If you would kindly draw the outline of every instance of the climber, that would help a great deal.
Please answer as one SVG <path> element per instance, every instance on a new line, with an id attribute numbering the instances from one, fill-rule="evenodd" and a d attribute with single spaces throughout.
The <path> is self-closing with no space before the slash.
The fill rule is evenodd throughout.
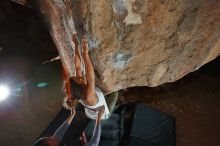
<path id="1" fill-rule="evenodd" d="M 80 59 L 81 56 L 78 47 L 78 43 L 74 37 L 73 42 L 76 44 L 75 55 L 76 77 L 71 77 L 69 80 L 64 69 L 64 83 L 66 96 L 64 99 L 64 107 L 69 108 L 71 108 L 71 106 L 76 106 L 79 102 L 84 106 L 85 112 L 87 117 L 91 119 L 96 119 L 98 112 L 99 108 L 104 105 L 105 109 L 105 111 L 102 117 L 102 119 L 108 119 L 112 111 L 117 100 L 118 96 L 117 92 L 113 94 L 111 94 L 108 100 L 109 101 L 111 102 L 110 106 L 108 107 L 103 93 L 99 88 L 95 87 L 95 75 L 93 65 L 90 59 L 89 54 L 89 49 L 86 37 L 84 36 L 82 40 L 82 60 L 84 61 L 85 65 L 85 75 L 82 74 L 82 70 L 80 64 L 81 64 Z M 65 103 L 69 100 L 72 100 L 73 105 L 69 106 Z"/>
<path id="2" fill-rule="evenodd" d="M 72 121 L 75 115 L 75 108 L 72 108 L 71 110 L 71 114 L 65 122 L 57 129 L 53 135 L 54 136 L 47 137 L 43 137 L 36 141 L 33 145 L 34 146 L 59 146 L 59 145 L 61 142 Z M 96 120 L 96 123 L 93 131 L 93 135 L 91 139 L 87 142 L 87 139 L 84 133 L 83 132 L 82 142 L 84 146 L 98 146 L 100 140 L 101 126 L 100 124 L 101 118 L 104 112 L 105 108 L 103 105 L 99 110 L 98 113 Z"/>

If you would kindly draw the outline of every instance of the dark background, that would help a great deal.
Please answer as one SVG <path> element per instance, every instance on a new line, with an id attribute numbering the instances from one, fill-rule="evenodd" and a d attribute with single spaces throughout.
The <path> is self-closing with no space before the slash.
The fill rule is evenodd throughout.
<path id="1" fill-rule="evenodd" d="M 59 60 L 48 64 L 41 64 L 46 60 L 51 59 L 57 56 L 57 51 L 55 46 L 52 41 L 48 31 L 38 16 L 30 8 L 22 6 L 6 0 L 2 0 L 0 6 L 0 83 L 8 83 L 10 87 L 15 88 L 21 84 L 22 91 L 13 93 L 7 100 L 0 102 L 0 146 L 30 146 L 33 141 L 38 137 L 53 119 L 61 108 L 62 98 L 61 88 L 62 84 L 61 73 L 61 64 Z M 135 87 L 120 91 L 119 103 L 123 103 L 129 101 L 139 100 L 150 106 L 154 107 L 162 111 L 170 114 L 176 117 L 177 142 L 177 146 L 216 146 L 220 145 L 219 139 L 220 125 L 220 57 L 209 63 L 197 71 L 188 75 L 182 79 L 174 83 L 165 84 L 154 88 L 144 87 Z M 37 88 L 35 84 L 45 82 L 49 85 L 43 88 Z"/>

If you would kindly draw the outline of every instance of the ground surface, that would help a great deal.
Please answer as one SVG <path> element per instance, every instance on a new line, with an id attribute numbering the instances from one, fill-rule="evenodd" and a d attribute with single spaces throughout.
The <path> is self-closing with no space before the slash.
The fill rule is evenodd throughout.
<path id="1" fill-rule="evenodd" d="M 201 70 L 191 74 L 176 83 L 168 84 L 155 88 L 139 87 L 141 88 L 132 88 L 126 91 L 122 94 L 126 101 L 137 100 L 143 101 L 147 105 L 152 106 L 162 111 L 170 114 L 176 117 L 177 146 L 219 146 L 220 142 L 219 137 L 220 139 L 220 70 L 219 68 L 220 62 L 219 58 L 217 61 L 206 66 L 201 69 Z"/>

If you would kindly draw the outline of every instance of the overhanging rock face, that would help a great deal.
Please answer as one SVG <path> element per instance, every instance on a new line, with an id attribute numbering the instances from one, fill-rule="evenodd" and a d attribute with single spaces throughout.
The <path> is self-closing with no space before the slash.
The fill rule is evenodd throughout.
<path id="1" fill-rule="evenodd" d="M 134 86 L 156 86 L 168 82 L 173 82 L 181 78 L 190 72 L 199 69 L 201 66 L 217 57 L 220 53 L 220 0 L 184 0 L 180 1 L 172 0 L 110 0 L 97 0 L 81 1 L 73 0 L 72 3 L 73 20 L 75 24 L 76 31 L 81 35 L 83 30 L 87 32 L 90 37 L 90 46 L 97 47 L 91 51 L 91 56 L 96 72 L 97 85 L 107 92 L 110 92 Z"/>

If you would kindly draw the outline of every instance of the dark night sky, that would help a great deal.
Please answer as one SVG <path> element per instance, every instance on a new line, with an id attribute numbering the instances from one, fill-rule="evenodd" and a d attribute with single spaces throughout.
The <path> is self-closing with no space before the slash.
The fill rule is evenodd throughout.
<path id="1" fill-rule="evenodd" d="M 10 76 L 15 76 L 12 74 L 21 74 L 24 76 L 28 76 L 33 68 L 37 65 L 46 60 L 57 56 L 57 51 L 52 41 L 48 31 L 38 16 L 33 12 L 31 8 L 26 7 L 17 4 L 8 0 L 2 0 L 0 6 L 0 79 L 5 77 L 6 74 L 10 79 Z"/>
<path id="2" fill-rule="evenodd" d="M 9 1 L 10 2 L 5 2 L 1 3 L 0 8 L 0 45 L 2 49 L 1 52 L 11 54 L 31 56 L 41 56 L 43 59 L 44 54 L 48 54 L 49 53 L 50 55 L 56 52 L 55 48 L 53 44 L 50 36 L 47 30 L 44 26 L 42 22 L 35 14 L 30 8 L 27 8 L 21 5 L 19 5 Z"/>

